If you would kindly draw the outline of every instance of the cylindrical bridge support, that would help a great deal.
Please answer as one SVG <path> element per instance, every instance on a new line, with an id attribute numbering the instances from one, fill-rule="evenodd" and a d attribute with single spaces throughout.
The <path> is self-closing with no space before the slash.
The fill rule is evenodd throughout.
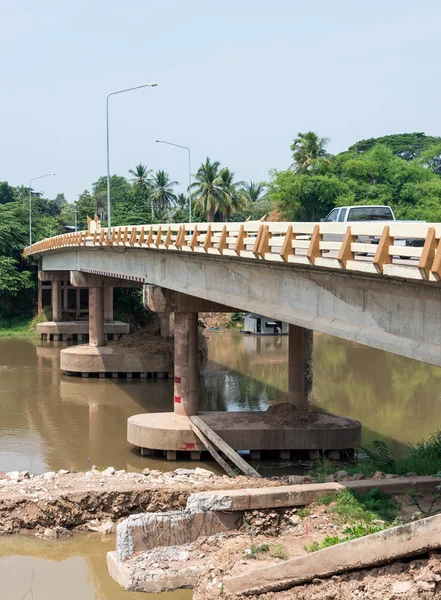
<path id="1" fill-rule="evenodd" d="M 189 313 L 179 312 L 175 312 L 174 337 L 174 411 L 176 414 L 189 416 L 198 414 L 198 313 L 194 312 Z"/>
<path id="2" fill-rule="evenodd" d="M 300 409 L 308 410 L 312 410 L 313 396 L 313 331 L 294 325 L 289 324 L 289 331 L 288 382 L 288 390 L 289 402 Z"/>
<path id="3" fill-rule="evenodd" d="M 58 279 L 54 279 L 52 282 L 52 296 L 51 300 L 52 306 L 52 319 L 54 322 L 58 322 L 62 321 L 62 312 L 61 289 L 61 281 Z"/>
<path id="4" fill-rule="evenodd" d="M 113 322 L 113 287 L 105 286 L 104 289 L 104 322 Z"/>
<path id="5" fill-rule="evenodd" d="M 89 288 L 89 346 L 104 346 L 104 288 L 102 287 Z"/>

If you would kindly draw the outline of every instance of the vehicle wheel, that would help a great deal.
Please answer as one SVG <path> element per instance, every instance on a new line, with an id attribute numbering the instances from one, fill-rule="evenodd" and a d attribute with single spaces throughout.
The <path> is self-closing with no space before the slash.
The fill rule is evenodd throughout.
<path id="1" fill-rule="evenodd" d="M 408 260 L 412 257 L 408 256 L 400 256 L 399 258 L 403 260 Z"/>
<path id="2" fill-rule="evenodd" d="M 360 256 L 368 256 L 368 253 L 356 253 Z"/>

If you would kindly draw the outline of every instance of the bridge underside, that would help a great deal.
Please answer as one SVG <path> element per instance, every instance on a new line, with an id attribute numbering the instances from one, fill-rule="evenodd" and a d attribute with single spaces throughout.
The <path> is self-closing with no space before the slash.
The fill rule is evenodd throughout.
<path id="1" fill-rule="evenodd" d="M 268 264 L 249 260 L 194 253 L 129 249 L 122 253 L 110 249 L 85 249 L 61 251 L 42 254 L 42 269 L 62 271 L 72 270 L 158 286 L 221 304 L 236 310 L 250 311 L 275 319 L 439 366 L 441 366 L 441 333 L 440 288 L 436 285 L 383 276 L 379 277 L 357 273 L 347 274 L 337 270 L 313 268 L 290 264 Z"/>

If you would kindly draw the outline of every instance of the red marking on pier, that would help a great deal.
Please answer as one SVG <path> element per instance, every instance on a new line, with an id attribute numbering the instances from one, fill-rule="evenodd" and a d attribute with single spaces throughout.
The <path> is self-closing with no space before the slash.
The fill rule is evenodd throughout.
<path id="1" fill-rule="evenodd" d="M 175 383 L 176 383 L 180 384 L 181 382 L 181 377 L 177 376 L 174 379 Z"/>
<path id="2" fill-rule="evenodd" d="M 181 403 L 181 401 L 182 401 L 180 396 L 174 396 L 174 402 L 177 403 Z"/>

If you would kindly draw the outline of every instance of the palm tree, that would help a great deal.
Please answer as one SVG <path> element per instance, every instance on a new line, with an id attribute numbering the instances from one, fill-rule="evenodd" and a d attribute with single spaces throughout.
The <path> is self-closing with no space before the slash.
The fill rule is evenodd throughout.
<path id="1" fill-rule="evenodd" d="M 179 210 L 183 210 L 187 207 L 188 203 L 188 199 L 186 195 L 183 193 L 181 193 L 177 195 L 176 200 L 176 204 Z"/>
<path id="2" fill-rule="evenodd" d="M 155 202 L 160 211 L 169 211 L 170 207 L 175 203 L 176 196 L 173 190 L 173 186 L 178 185 L 178 181 L 172 181 L 168 173 L 163 170 L 159 170 L 153 175 L 152 186 L 152 212 L 153 210 L 153 205 Z"/>
<path id="3" fill-rule="evenodd" d="M 254 204 L 259 201 L 264 199 L 266 195 L 266 186 L 262 183 L 257 183 L 250 180 L 249 182 L 244 182 L 242 186 L 242 192 L 244 197 L 249 204 Z"/>
<path id="4" fill-rule="evenodd" d="M 129 173 L 135 177 L 131 180 L 135 183 L 134 184 L 144 190 L 150 190 L 152 181 L 150 176 L 153 171 L 143 164 L 139 163 L 134 170 L 130 169 Z"/>
<path id="5" fill-rule="evenodd" d="M 330 139 L 326 138 L 320 138 L 315 132 L 310 131 L 306 133 L 298 133 L 291 146 L 291 150 L 293 154 L 294 163 L 291 167 L 298 173 L 304 173 L 311 165 L 316 158 L 326 158 L 329 156 L 325 149 L 325 147 Z"/>
<path id="6" fill-rule="evenodd" d="M 219 205 L 224 196 L 224 191 L 220 177 L 220 161 L 211 162 L 209 157 L 207 157 L 205 163 L 202 163 L 195 176 L 195 182 L 191 184 L 191 189 L 195 191 L 196 201 L 194 207 L 195 211 L 202 209 L 206 216 L 207 221 L 212 222 Z"/>
<path id="7" fill-rule="evenodd" d="M 219 172 L 219 179 L 220 185 L 224 193 L 218 204 L 217 209 L 219 214 L 224 221 L 228 221 L 229 216 L 233 210 L 240 210 L 243 206 L 244 202 L 244 198 L 239 189 L 241 187 L 246 183 L 242 181 L 234 182 L 234 173 L 227 166 Z"/>

